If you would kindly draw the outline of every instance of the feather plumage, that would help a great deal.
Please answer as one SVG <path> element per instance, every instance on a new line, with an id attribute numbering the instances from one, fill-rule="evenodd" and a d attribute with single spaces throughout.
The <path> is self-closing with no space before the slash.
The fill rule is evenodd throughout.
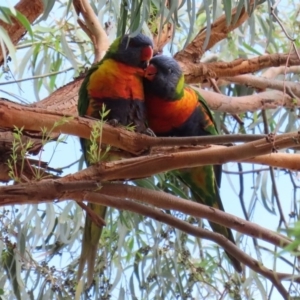
<path id="1" fill-rule="evenodd" d="M 135 125 L 136 131 L 142 132 L 146 130 L 145 121 L 145 115 L 144 94 L 142 82 L 143 70 L 152 56 L 153 48 L 152 41 L 147 37 L 139 33 L 136 37 L 131 38 L 127 35 L 117 38 L 112 44 L 103 59 L 97 64 L 91 67 L 86 76 L 79 91 L 78 110 L 79 115 L 100 119 L 100 114 L 104 104 L 109 112 L 106 117 L 105 121 L 114 120 L 125 126 L 130 125 Z M 97 254 L 98 246 L 102 231 L 102 227 L 98 227 L 87 215 L 84 229 L 81 254 L 78 272 L 78 280 L 82 275 L 87 261 L 87 285 L 91 285 L 93 278 L 95 262 Z M 102 218 L 105 219 L 106 207 L 99 205 L 88 203 L 89 207 Z M 90 140 L 81 139 L 82 148 L 87 165 L 91 164 L 88 153 Z M 117 158 L 114 156 L 107 154 L 104 160 L 113 160 Z"/>
<path id="2" fill-rule="evenodd" d="M 190 87 L 184 84 L 184 78 L 181 70 L 177 62 L 172 58 L 164 56 L 156 56 L 150 62 L 150 64 L 146 70 L 144 82 L 145 98 L 147 114 L 147 119 L 149 126 L 157 136 L 175 136 L 179 137 L 211 135 L 217 135 L 218 133 L 213 117 L 205 101 L 202 96 Z M 173 172 L 183 183 L 189 187 L 194 198 L 198 202 L 225 211 L 219 193 L 219 189 L 221 178 L 221 165 L 215 166 L 204 166 L 179 170 Z M 213 230 L 227 237 L 231 242 L 235 243 L 233 235 L 230 229 L 215 223 L 209 222 Z M 242 270 L 240 262 L 230 254 L 226 252 L 236 271 L 241 272 Z"/>

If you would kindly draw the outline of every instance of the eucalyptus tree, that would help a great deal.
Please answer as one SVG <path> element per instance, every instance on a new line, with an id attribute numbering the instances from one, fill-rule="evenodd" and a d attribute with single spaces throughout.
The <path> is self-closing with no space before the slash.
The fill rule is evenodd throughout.
<path id="1" fill-rule="evenodd" d="M 292 1 L 266 1 L 124 0 L 102 1 L 72 0 L 22 0 L 17 3 L 10 1 L 0 7 L 0 58 L 1 64 L 0 139 L 1 221 L 0 245 L 1 249 L 0 288 L 1 297 L 8 299 L 203 299 L 273 299 L 299 297 L 297 255 L 299 230 L 298 187 L 298 149 L 299 65 L 300 61 L 297 38 L 299 31 L 299 4 Z M 128 34 L 135 36 L 140 31 L 154 39 L 154 53 L 172 56 L 179 62 L 187 81 L 203 96 L 212 110 L 220 135 L 213 139 L 161 139 L 134 134 L 130 128 L 114 128 L 102 122 L 77 117 L 77 94 L 87 69 L 102 58 L 110 43 L 119 35 Z M 221 194 L 227 214 L 194 204 L 191 191 L 168 171 L 198 164 L 223 164 Z M 109 206 L 105 227 L 100 243 L 93 283 L 89 288 L 84 279 L 76 281 L 85 209 L 84 200 L 100 202 Z M 99 147 L 99 142 L 107 145 L 108 149 L 121 148 L 129 158 L 120 162 L 101 164 L 85 169 L 78 137 L 90 137 Z M 211 231 L 207 220 L 219 222 L 235 230 L 236 247 Z M 224 247 L 244 265 L 242 274 L 236 273 L 225 254 Z"/>

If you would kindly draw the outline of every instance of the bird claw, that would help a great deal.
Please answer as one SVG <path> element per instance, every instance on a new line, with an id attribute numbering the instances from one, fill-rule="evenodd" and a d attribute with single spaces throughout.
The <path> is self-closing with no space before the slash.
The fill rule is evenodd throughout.
<path id="1" fill-rule="evenodd" d="M 156 137 L 155 133 L 149 128 L 148 128 L 141 133 L 148 135 L 152 137 Z"/>
<path id="2" fill-rule="evenodd" d="M 108 120 L 107 123 L 108 124 L 114 127 L 117 127 L 119 125 L 119 121 L 116 119 L 110 119 L 112 120 Z"/>

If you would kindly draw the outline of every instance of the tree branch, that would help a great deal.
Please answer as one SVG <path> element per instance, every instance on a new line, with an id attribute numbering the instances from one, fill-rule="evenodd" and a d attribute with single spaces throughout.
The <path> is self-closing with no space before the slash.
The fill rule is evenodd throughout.
<path id="1" fill-rule="evenodd" d="M 300 88 L 298 84 L 299 83 L 286 81 L 271 79 L 269 79 L 252 75 L 239 75 L 241 76 L 229 77 L 225 77 L 224 79 L 232 83 L 242 84 L 248 86 L 259 89 L 263 90 L 268 89 L 272 89 L 280 91 L 284 93 L 285 93 L 286 90 L 287 92 L 291 97 L 295 96 L 299 98 L 300 98 Z M 297 102 L 300 103 L 300 101 L 296 101 L 295 105 L 298 106 Z M 291 105 L 292 101 L 290 99 L 289 104 Z M 288 92 L 291 90 L 292 94 Z M 284 96 L 286 95 L 282 95 L 282 97 Z"/>
<path id="2" fill-rule="evenodd" d="M 215 242 L 243 263 L 253 270 L 269 279 L 276 287 L 281 295 L 287 300 L 288 294 L 280 280 L 292 277 L 290 280 L 300 281 L 295 278 L 290 274 L 285 274 L 277 273 L 265 267 L 260 263 L 244 252 L 222 235 L 217 233 L 212 232 L 189 224 L 157 209 L 145 206 L 132 201 L 125 200 L 123 199 L 96 193 L 87 193 L 85 197 L 89 202 L 104 204 L 108 206 L 123 210 L 128 210 L 146 216 L 164 223 L 196 237 L 206 239 Z"/>
<path id="3" fill-rule="evenodd" d="M 210 31 L 207 30 L 207 28 L 201 29 L 192 42 L 186 47 L 182 50 L 175 54 L 174 58 L 179 61 L 184 63 L 188 63 L 197 61 L 201 58 L 205 51 L 209 50 L 216 44 L 220 41 L 226 38 L 228 34 L 245 22 L 249 17 L 249 16 L 244 7 L 243 7 L 238 18 L 233 25 L 233 21 L 236 17 L 237 13 L 237 8 L 234 8 L 231 13 L 231 24 L 227 27 L 227 20 L 225 14 L 218 18 L 211 26 Z M 251 10 L 255 1 L 251 0 L 249 4 L 249 9 Z M 202 46 L 207 45 L 205 48 Z M 206 36 L 209 35 L 209 37 Z"/>
<path id="4" fill-rule="evenodd" d="M 293 169 L 299 169 L 295 155 L 275 156 L 271 156 L 253 159 L 253 157 L 270 153 L 279 149 L 297 146 L 299 142 L 299 137 L 298 133 L 294 132 L 277 136 L 272 136 L 241 145 L 230 147 L 215 146 L 200 150 L 196 148 L 188 151 L 180 151 L 180 149 L 172 149 L 166 154 L 161 154 L 165 150 L 156 148 L 153 152 L 158 154 L 145 156 L 107 163 L 103 163 L 98 170 L 96 167 L 88 169 L 88 173 L 81 176 L 91 176 L 90 171 L 96 177 L 101 176 L 103 180 L 119 180 L 131 178 L 138 178 L 147 177 L 160 172 L 188 167 L 192 167 L 211 164 L 222 164 L 231 161 L 243 161 L 263 163 L 272 163 L 274 167 L 280 167 Z M 91 129 L 94 121 L 85 118 L 65 119 L 66 123 L 62 122 L 64 115 L 59 117 L 57 113 L 45 112 L 42 118 L 37 112 L 42 110 L 24 107 L 25 111 L 18 106 L 10 102 L 2 102 L 0 105 L 0 126 L 16 126 L 20 128 L 24 126 L 25 130 L 34 130 L 38 131 L 42 127 L 52 128 L 53 132 L 71 134 L 86 138 L 89 138 Z M 181 138 L 156 138 L 138 134 L 104 124 L 102 139 L 103 143 L 112 145 L 133 153 L 137 154 L 154 146 L 184 144 L 194 144 L 199 141 L 207 143 L 214 140 L 216 143 L 220 143 L 222 139 L 228 139 L 233 137 L 203 137 Z M 2 107 L 6 107 L 7 111 L 3 110 Z"/>
<path id="5" fill-rule="evenodd" d="M 299 66 L 300 61 L 296 53 L 290 54 L 273 54 L 260 56 L 250 59 L 243 59 L 239 58 L 231 62 L 221 62 L 221 61 L 209 63 L 198 63 L 184 62 L 178 61 L 185 76 L 186 83 L 196 83 L 203 82 L 209 78 L 216 78 L 231 77 L 244 74 L 256 72 L 269 67 L 282 66 Z"/>
<path id="6" fill-rule="evenodd" d="M 270 154 L 259 156 L 252 158 L 244 160 L 244 162 L 251 163 L 253 163 L 265 165 L 273 167 L 282 168 L 291 170 L 298 171 L 300 170 L 300 154 L 277 153 L 274 153 Z"/>
<path id="7" fill-rule="evenodd" d="M 20 0 L 16 6 L 14 8 L 25 16 L 31 24 L 42 14 L 44 7 L 43 9 L 43 4 L 42 0 Z M 16 18 L 12 18 L 13 25 L 7 23 L 0 20 L 0 26 L 4 28 L 7 32 L 13 44 L 16 45 L 19 41 L 25 34 L 26 30 L 23 26 Z M 0 65 L 2 65 L 4 61 L 4 52 L 3 54 L 0 47 Z"/>
<path id="8" fill-rule="evenodd" d="M 73 175 L 72 181 L 69 181 L 69 176 L 56 180 L 45 180 L 38 182 L 34 182 L 12 186 L 0 186 L 0 200 L 1 205 L 26 204 L 32 204 L 51 201 L 55 199 L 62 200 L 72 199 L 81 202 L 83 199 L 100 204 L 111 206 L 109 203 L 103 202 L 101 198 L 96 201 L 92 200 L 87 196 L 90 191 L 97 191 L 97 194 L 119 197 L 123 199 L 127 198 L 152 205 L 159 208 L 176 210 L 195 217 L 205 218 L 211 221 L 236 230 L 253 237 L 261 239 L 281 248 L 288 246 L 292 241 L 288 238 L 275 232 L 266 229 L 258 225 L 247 221 L 230 214 L 208 206 L 176 197 L 167 193 L 133 186 L 116 183 L 99 183 L 99 180 L 88 180 L 84 181 L 80 180 L 80 176 L 76 176 L 79 172 Z"/>
<path id="9" fill-rule="evenodd" d="M 208 165 L 223 164 L 230 161 L 242 161 L 257 156 L 271 153 L 273 148 L 280 149 L 288 147 L 292 144 L 297 144 L 300 139 L 298 133 L 293 133 L 276 136 L 276 141 L 259 140 L 241 145 L 230 147 L 224 147 L 220 152 L 220 147 L 211 147 L 199 151 L 190 151 L 176 152 L 168 155 L 164 154 L 160 154 L 126 159 L 112 162 L 101 163 L 100 165 L 95 165 L 77 173 L 76 176 L 80 176 L 81 180 L 92 179 L 104 181 L 111 180 L 124 180 L 148 177 L 158 173 L 173 170 L 177 170 L 183 168 L 196 167 L 202 165 Z M 300 167 L 298 162 L 294 162 L 293 169 Z M 72 180 L 72 174 L 68 178 Z"/>
<path id="10" fill-rule="evenodd" d="M 251 66 L 251 70 L 248 72 L 253 72 L 269 66 L 277 65 L 278 61 L 284 65 L 285 65 L 288 55 L 283 54 L 281 55 L 273 55 L 273 59 L 268 59 L 269 56 L 263 56 L 261 60 L 262 62 L 267 61 L 261 65 L 257 63 L 261 58 L 256 58 L 252 60 L 243 60 L 239 59 L 231 63 L 224 63 L 220 62 L 216 63 L 200 64 L 191 64 L 181 65 L 186 76 L 186 81 L 190 83 L 202 81 L 209 77 L 222 77 L 227 78 L 229 74 L 234 73 L 232 76 L 247 73 L 245 71 L 246 65 Z M 293 107 L 300 104 L 295 102 L 291 99 L 295 97 L 286 95 L 282 98 L 282 94 L 274 91 L 270 91 L 253 96 L 237 97 L 230 97 L 219 95 L 215 93 L 200 89 L 201 93 L 207 101 L 210 108 L 225 111 L 231 113 L 235 113 L 262 108 L 272 108 L 283 105 L 289 107 Z M 33 107 L 37 107 L 68 114 L 77 114 L 78 91 L 84 79 L 78 78 L 72 82 L 60 88 L 50 95 L 41 101 L 30 106 Z M 289 62 L 296 65 L 300 65 L 300 61 L 296 59 Z M 214 64 L 220 64 L 216 69 Z M 233 104 L 237 102 L 237 106 Z M 238 107 L 241 105 L 242 109 Z M 233 112 L 235 109 L 239 110 Z M 227 70 L 230 68 L 230 72 Z M 278 58 L 276 62 L 276 57 Z"/>
<path id="11" fill-rule="evenodd" d="M 90 119 L 70 115 L 57 111 L 53 111 L 21 105 L 1 99 L 0 102 L 0 127 L 13 129 L 15 125 L 18 129 L 24 127 L 24 130 L 40 132 L 42 127 L 58 134 L 62 133 L 69 134 L 88 139 L 90 138 L 90 133 L 95 121 Z M 266 137 L 263 135 L 254 136 L 248 135 L 239 135 L 212 137 L 167 138 L 156 138 L 128 131 L 122 128 L 116 128 L 103 123 L 103 129 L 102 142 L 127 151 L 134 154 L 138 154 L 149 149 L 149 147 L 168 146 L 174 146 L 216 143 L 226 143 L 242 141 L 251 141 Z"/>
<path id="12" fill-rule="evenodd" d="M 81 27 L 90 38 L 94 46 L 95 54 L 94 63 L 99 62 L 105 54 L 109 46 L 109 41 L 107 35 L 105 31 L 101 25 L 96 15 L 91 6 L 87 0 L 73 0 L 73 4 L 78 16 L 82 15 L 84 19 L 85 23 L 82 20 L 78 19 L 78 22 Z"/>
<path id="13" fill-rule="evenodd" d="M 266 70 L 262 73 L 262 77 L 265 78 L 270 79 L 275 78 L 279 75 L 283 74 L 287 74 L 294 73 L 299 74 L 300 72 L 300 66 L 294 66 L 290 67 L 282 66 L 280 67 L 272 67 Z"/>
<path id="14" fill-rule="evenodd" d="M 58 181 L 48 181 L 50 180 L 23 185 L 0 187 L 0 199 L 5 200 L 1 203 L 9 204 L 24 203 L 24 198 L 26 203 L 40 203 L 41 201 L 52 201 L 52 199 L 66 200 L 71 198 L 78 202 L 87 201 L 124 210 L 135 212 L 152 218 L 167 224 L 183 231 L 189 234 L 215 242 L 252 269 L 270 280 L 277 288 L 281 294 L 287 295 L 280 281 L 289 277 L 289 274 L 276 273 L 267 268 L 239 249 L 232 243 L 222 235 L 196 227 L 156 209 L 124 199 L 129 198 L 139 201 L 144 200 L 148 203 L 155 204 L 159 204 L 159 207 L 184 211 L 190 211 L 190 214 L 197 217 L 216 216 L 208 219 L 214 221 L 219 220 L 222 225 L 235 224 L 239 224 L 241 228 L 251 234 L 257 234 L 261 238 L 267 237 L 267 240 L 281 245 L 281 247 L 288 245 L 290 241 L 273 232 L 251 223 L 204 205 L 185 200 L 160 192 L 118 184 L 106 184 L 102 186 L 98 193 L 94 192 L 88 192 L 87 189 L 99 189 L 99 183 L 90 181 L 86 182 L 63 183 L 62 180 Z"/>
<path id="15" fill-rule="evenodd" d="M 292 97 L 286 93 L 278 91 L 272 90 L 251 95 L 247 96 L 235 97 L 228 96 L 205 90 L 193 87 L 196 90 L 203 96 L 209 105 L 209 107 L 213 110 L 234 114 L 243 113 L 249 111 L 255 111 L 259 109 L 273 109 L 279 107 L 295 108 L 300 106 L 300 99 L 296 99 Z M 237 77 L 233 77 L 233 82 L 234 82 Z"/>

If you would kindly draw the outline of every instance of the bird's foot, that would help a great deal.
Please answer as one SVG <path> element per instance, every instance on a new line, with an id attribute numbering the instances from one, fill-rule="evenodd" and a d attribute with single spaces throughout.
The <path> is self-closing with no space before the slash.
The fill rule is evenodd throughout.
<path id="1" fill-rule="evenodd" d="M 155 133 L 149 128 L 145 129 L 142 133 L 148 135 L 152 137 L 156 137 Z"/>
<path id="2" fill-rule="evenodd" d="M 117 127 L 119 125 L 119 121 L 116 119 L 111 119 L 107 121 L 107 124 L 113 126 L 113 127 Z"/>

